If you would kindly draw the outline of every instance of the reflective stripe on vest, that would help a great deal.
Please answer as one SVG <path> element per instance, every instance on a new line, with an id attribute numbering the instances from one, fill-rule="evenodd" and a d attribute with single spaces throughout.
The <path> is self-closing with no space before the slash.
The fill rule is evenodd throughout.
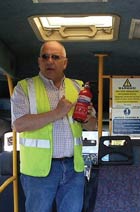
<path id="1" fill-rule="evenodd" d="M 36 139 L 22 138 L 20 138 L 20 144 L 27 147 L 31 147 L 42 148 L 50 148 L 50 141 L 48 140 L 38 139 L 40 140 Z M 74 145 L 81 145 L 82 143 L 82 138 L 74 138 Z"/>
<path id="2" fill-rule="evenodd" d="M 20 138 L 20 144 L 27 147 L 31 147 L 42 148 L 50 148 L 50 141 L 49 140 L 37 139 L 22 138 Z"/>
<path id="3" fill-rule="evenodd" d="M 73 124 L 75 120 L 71 117 L 73 116 L 69 116 L 68 119 L 69 119 L 69 123 L 72 124 Z"/>
<path id="4" fill-rule="evenodd" d="M 81 145 L 82 143 L 82 138 L 74 138 L 74 145 Z"/>
<path id="5" fill-rule="evenodd" d="M 30 110 L 31 114 L 37 114 L 36 98 L 36 97 L 34 85 L 32 77 L 31 79 L 28 79 L 28 87 L 27 85 L 28 89 L 28 93 L 30 102 Z"/>

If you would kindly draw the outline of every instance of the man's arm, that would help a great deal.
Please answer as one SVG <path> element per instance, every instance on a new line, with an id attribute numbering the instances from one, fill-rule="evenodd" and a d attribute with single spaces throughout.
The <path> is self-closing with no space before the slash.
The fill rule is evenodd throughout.
<path id="1" fill-rule="evenodd" d="M 61 118 L 61 114 L 57 112 L 57 108 L 56 110 L 51 111 L 39 114 L 28 114 L 24 115 L 21 117 L 17 119 L 13 122 L 13 126 L 16 131 L 18 132 L 31 131 L 39 129 L 50 123 L 55 121 L 60 118 Z"/>
<path id="2" fill-rule="evenodd" d="M 64 117 L 70 110 L 73 106 L 73 105 L 70 101 L 66 100 L 64 96 L 62 97 L 58 103 L 57 107 L 54 110 L 46 112 L 39 114 L 30 114 L 29 109 L 26 110 L 24 107 L 26 107 L 26 105 L 28 109 L 28 104 L 25 104 L 23 101 L 24 105 L 21 107 L 24 108 L 24 109 L 23 116 L 21 111 L 19 116 L 15 116 L 14 113 L 16 113 L 16 109 L 14 109 L 14 105 L 19 111 L 19 108 L 21 108 L 20 101 L 18 101 L 14 100 L 17 98 L 18 100 L 18 94 L 15 99 L 13 98 L 12 99 L 12 111 L 13 115 L 11 116 L 15 117 L 13 119 L 13 128 L 18 132 L 31 131 L 42 128 L 43 127 L 48 124 Z M 20 99 L 20 94 L 19 97 Z M 23 99 L 22 97 L 21 99 Z"/>
<path id="3" fill-rule="evenodd" d="M 88 108 L 88 115 L 86 120 L 85 123 L 82 124 L 83 129 L 90 131 L 98 129 L 97 128 L 97 123 L 96 112 L 92 105 L 92 102 L 91 104 Z"/>
<path id="4" fill-rule="evenodd" d="M 88 121 L 88 122 L 82 124 L 83 129 L 90 131 L 96 130 L 97 128 L 97 121 L 96 117 L 91 117 Z"/>

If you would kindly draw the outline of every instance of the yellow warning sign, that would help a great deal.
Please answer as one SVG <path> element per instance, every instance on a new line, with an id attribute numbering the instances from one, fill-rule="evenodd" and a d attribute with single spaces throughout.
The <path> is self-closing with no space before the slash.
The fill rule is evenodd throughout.
<path id="1" fill-rule="evenodd" d="M 136 105 L 140 104 L 140 79 L 135 79 L 127 78 L 125 79 L 113 79 L 113 103 L 116 104 L 136 104 Z"/>
<path id="2" fill-rule="evenodd" d="M 140 105 L 140 91 L 138 90 L 116 90 L 114 94 L 114 103 L 139 103 Z"/>

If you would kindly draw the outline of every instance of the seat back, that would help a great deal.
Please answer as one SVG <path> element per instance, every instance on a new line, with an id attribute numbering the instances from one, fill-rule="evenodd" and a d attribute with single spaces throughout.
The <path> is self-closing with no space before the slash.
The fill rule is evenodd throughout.
<path id="1" fill-rule="evenodd" d="M 12 164 L 12 152 L 1 152 L 0 155 L 0 185 L 2 185 L 8 178 L 12 176 L 13 167 Z M 8 185 L 0 195 L 0 211 L 3 212 L 12 212 L 14 211 L 13 198 L 13 187 L 12 183 Z M 21 212 L 25 212 L 25 198 L 23 190 L 21 185 L 20 180 L 18 180 L 19 202 L 19 211 Z M 18 167 L 18 171 L 19 173 L 19 169 Z"/>
<path id="2" fill-rule="evenodd" d="M 99 154 L 98 161 L 99 159 L 99 164 L 110 165 L 117 165 L 128 164 L 132 164 L 133 162 L 133 149 L 132 142 L 129 136 L 103 136 L 100 138 L 99 147 Z M 103 158 L 107 157 L 106 158 L 106 159 Z"/>
<path id="3" fill-rule="evenodd" d="M 100 167 L 99 165 L 98 185 L 95 206 L 93 211 L 96 212 L 136 212 L 140 211 L 140 165 L 133 164 L 133 148 L 131 139 L 127 136 L 110 136 L 106 137 L 102 137 L 100 140 L 99 151 L 99 161 Z M 121 143 L 120 141 L 124 140 L 123 145 L 109 145 L 114 142 L 116 144 L 117 139 Z M 106 155 L 108 155 L 108 160 L 104 161 L 101 159 Z M 108 140 L 108 145 L 104 145 L 104 141 Z"/>
<path id="4" fill-rule="evenodd" d="M 100 167 L 99 171 L 98 182 L 98 186 L 96 199 L 95 206 L 93 212 L 139 212 L 140 210 L 140 166 L 130 165 L 105 165 Z"/>

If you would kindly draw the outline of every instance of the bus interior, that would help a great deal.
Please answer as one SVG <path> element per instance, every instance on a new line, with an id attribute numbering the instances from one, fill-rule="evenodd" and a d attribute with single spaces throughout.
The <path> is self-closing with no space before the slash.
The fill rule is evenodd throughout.
<path id="1" fill-rule="evenodd" d="M 37 75 L 39 71 L 38 64 L 38 60 L 40 48 L 43 42 L 51 40 L 61 41 L 67 50 L 68 66 L 65 73 L 67 77 L 81 80 L 85 83 L 91 81 L 93 97 L 92 101 L 96 111 L 98 125 L 96 131 L 89 131 L 83 130 L 82 138 L 83 140 L 83 155 L 85 163 L 85 188 L 83 212 L 140 212 L 140 150 L 140 49 L 139 45 L 140 41 L 140 1 L 136 0 L 126 0 L 128 1 L 114 0 L 23 0 L 19 1 L 15 0 L 5 0 L 0 2 L 0 212 L 25 212 L 25 198 L 19 178 L 19 156 L 20 152 L 18 140 L 19 140 L 18 133 L 12 131 L 11 122 L 11 105 L 10 100 L 14 87 L 19 80 Z M 53 212 L 56 212 L 55 202 Z"/>

